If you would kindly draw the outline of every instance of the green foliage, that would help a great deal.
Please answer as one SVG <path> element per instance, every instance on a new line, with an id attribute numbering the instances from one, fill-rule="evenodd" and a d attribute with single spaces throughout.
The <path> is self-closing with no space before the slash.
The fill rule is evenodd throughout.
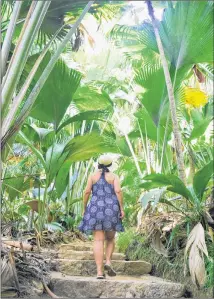
<path id="1" fill-rule="evenodd" d="M 156 141 L 158 140 L 158 132 L 160 132 L 160 138 L 164 139 L 163 138 L 164 134 L 164 128 L 159 124 L 160 125 L 155 124 L 155 123 L 145 108 L 141 108 L 143 109 L 139 109 L 135 114 L 136 117 L 138 121 L 143 135 L 151 140 Z M 138 130 L 129 134 L 130 138 L 135 138 L 139 136 L 140 138 L 140 134 L 139 130 Z"/>
<path id="2" fill-rule="evenodd" d="M 73 99 L 77 108 L 81 111 L 102 110 L 112 110 L 112 106 L 113 104 L 108 94 L 107 94 L 103 91 L 102 91 L 97 88 L 85 85 L 86 86 L 79 87 L 76 92 Z"/>
<path id="3" fill-rule="evenodd" d="M 53 180 L 57 174 L 60 168 L 64 162 L 67 156 L 67 153 L 63 153 L 65 146 L 65 144 L 60 144 L 54 143 L 48 150 L 46 154 L 46 159 L 47 177 L 47 183 L 48 187 L 49 185 Z"/>
<path id="4" fill-rule="evenodd" d="M 68 175 L 69 170 L 72 163 L 78 161 L 84 161 L 96 156 L 102 153 L 111 152 L 118 153 L 118 148 L 114 144 L 114 140 L 110 138 L 106 138 L 104 135 L 100 135 L 94 132 L 86 135 L 80 136 L 75 137 L 68 141 L 63 151 L 63 155 L 66 155 L 66 159 L 61 164 L 59 171 L 56 178 L 56 189 L 60 197 L 64 191 L 67 185 Z"/>
<path id="5" fill-rule="evenodd" d="M 104 110 L 96 110 L 94 111 L 88 111 L 80 113 L 74 116 L 70 117 L 65 121 L 58 127 L 57 132 L 58 132 L 64 128 L 66 126 L 75 122 L 86 120 L 88 121 L 93 120 L 106 121 L 106 118 L 108 115 L 109 114 L 108 111 Z"/>
<path id="6" fill-rule="evenodd" d="M 108 139 L 103 136 L 96 133 L 91 133 L 83 136 L 78 136 L 74 138 L 73 138 L 67 143 L 65 147 L 64 152 L 69 152 L 67 159 L 68 160 L 72 162 L 77 161 L 82 161 L 87 160 L 101 153 L 109 152 L 109 151 L 113 152 L 117 152 L 117 148 L 115 147 L 114 146 L 114 141 L 109 138 Z"/>
<path id="7" fill-rule="evenodd" d="M 201 200 L 202 200 L 205 189 L 213 174 L 214 168 L 213 170 L 214 161 L 212 160 L 195 174 L 193 181 L 193 187 L 195 191 L 197 197 Z"/>
<path id="8" fill-rule="evenodd" d="M 134 230 L 132 229 L 128 229 L 128 230 L 119 234 L 117 241 L 117 245 L 120 252 L 125 253 L 131 241 L 132 241 L 135 234 Z"/>
<path id="9" fill-rule="evenodd" d="M 58 223 L 56 222 L 52 222 L 47 224 L 46 223 L 45 228 L 51 231 L 58 231 L 63 232 L 64 230 L 64 228 Z"/>
<path id="10" fill-rule="evenodd" d="M 173 66 L 175 68 L 181 68 L 187 65 L 191 65 L 197 63 L 212 61 L 212 44 L 213 28 L 212 24 L 213 6 L 209 1 L 184 1 L 186 2 L 177 1 L 175 7 L 169 5 L 164 11 L 163 20 L 159 22 L 159 30 L 164 49 L 165 54 L 168 60 Z M 125 42 L 123 46 L 131 45 L 131 46 L 135 45 L 135 52 L 129 51 L 132 55 L 130 57 L 134 56 L 134 53 L 143 58 L 144 56 L 148 57 L 148 52 L 145 56 L 145 49 L 149 49 L 157 53 L 159 53 L 152 25 L 148 22 L 145 22 L 138 26 L 130 28 L 130 27 L 117 25 L 112 32 L 112 37 L 117 40 L 124 40 Z M 145 45 L 139 50 L 138 45 Z M 199 28 L 198 24 L 202 24 Z"/>
<path id="11" fill-rule="evenodd" d="M 140 198 L 142 206 L 144 207 L 142 208 L 146 208 L 146 207 L 150 201 L 153 201 L 155 206 L 161 199 L 166 190 L 166 188 L 160 188 L 162 189 L 157 189 L 150 191 L 145 194 Z"/>
<path id="12" fill-rule="evenodd" d="M 146 182 L 141 184 L 141 186 L 147 190 L 160 187 L 167 187 L 167 190 L 181 195 L 185 197 L 187 199 L 191 201 L 193 200 L 192 196 L 190 192 L 185 186 L 184 184 L 177 176 L 173 175 L 156 174 L 152 174 L 145 177 L 143 179 L 151 182 Z"/>
<path id="13" fill-rule="evenodd" d="M 207 118 L 209 119 L 204 119 L 195 126 L 194 127 L 189 138 L 191 139 L 189 140 L 192 140 L 197 138 L 203 135 L 204 134 L 212 119 L 213 118 Z"/>
<path id="14" fill-rule="evenodd" d="M 156 70 L 155 68 L 153 69 L 146 67 L 143 68 L 138 70 L 135 77 L 135 82 L 144 88 L 145 88 L 145 91 L 140 99 L 142 103 L 148 112 L 154 123 L 158 126 L 160 121 L 160 117 L 162 118 L 167 116 L 167 108 L 166 104 L 167 100 L 167 93 L 163 70 L 161 69 Z"/>
<path id="15" fill-rule="evenodd" d="M 63 60 L 59 59 L 40 92 L 34 104 L 31 112 L 31 116 L 42 121 L 54 123 L 55 130 L 61 121 L 66 111 L 73 99 L 74 94 L 79 86 L 82 75 L 77 71 L 73 69 L 68 68 Z M 45 61 L 40 66 L 35 78 L 36 81 L 41 74 L 49 59 L 46 57 Z"/>
<path id="16" fill-rule="evenodd" d="M 34 147 L 34 146 L 30 141 L 24 134 L 24 133 L 20 131 L 18 135 L 22 142 L 29 146 L 34 154 L 35 154 L 42 164 L 44 168 L 44 170 L 48 169 L 46 168 L 46 164 L 43 155 L 42 157 L 42 153 Z"/>

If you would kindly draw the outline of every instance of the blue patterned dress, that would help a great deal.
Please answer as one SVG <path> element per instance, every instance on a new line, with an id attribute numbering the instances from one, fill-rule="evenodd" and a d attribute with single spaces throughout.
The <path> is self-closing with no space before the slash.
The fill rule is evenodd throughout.
<path id="1" fill-rule="evenodd" d="M 92 190 L 92 195 L 91 199 L 86 208 L 86 210 L 82 220 L 79 226 L 79 230 L 85 233 L 90 234 L 94 231 L 98 230 L 107 231 L 116 231 L 120 232 L 124 231 L 124 230 L 120 216 L 121 215 L 119 203 L 113 185 L 107 182 L 105 178 L 105 173 L 103 172 L 99 180 L 93 185 Z"/>

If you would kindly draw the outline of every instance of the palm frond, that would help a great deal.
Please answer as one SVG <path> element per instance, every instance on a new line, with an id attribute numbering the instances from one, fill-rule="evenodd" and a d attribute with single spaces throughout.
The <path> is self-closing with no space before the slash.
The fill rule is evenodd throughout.
<path id="1" fill-rule="evenodd" d="M 204 255 L 208 257 L 208 253 L 205 241 L 205 234 L 203 226 L 199 222 L 192 230 L 188 238 L 187 243 L 185 250 L 185 257 L 187 260 L 187 255 L 189 255 L 188 260 L 189 258 L 189 268 L 191 276 L 193 283 L 200 286 L 201 287 L 205 284 L 206 278 L 206 273 L 204 259 Z"/>

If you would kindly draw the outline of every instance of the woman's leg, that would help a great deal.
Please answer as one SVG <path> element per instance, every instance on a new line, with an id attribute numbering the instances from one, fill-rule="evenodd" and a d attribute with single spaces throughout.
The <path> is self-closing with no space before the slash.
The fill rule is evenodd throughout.
<path id="1" fill-rule="evenodd" d="M 105 251 L 106 259 L 106 265 L 111 265 L 111 261 L 112 255 L 114 251 L 115 245 L 115 231 L 108 231 L 110 232 L 105 232 L 106 242 L 106 247 Z"/>
<path id="2" fill-rule="evenodd" d="M 97 267 L 97 275 L 103 275 L 103 268 L 104 250 L 104 232 L 102 231 L 94 231 L 94 254 L 95 260 Z"/>

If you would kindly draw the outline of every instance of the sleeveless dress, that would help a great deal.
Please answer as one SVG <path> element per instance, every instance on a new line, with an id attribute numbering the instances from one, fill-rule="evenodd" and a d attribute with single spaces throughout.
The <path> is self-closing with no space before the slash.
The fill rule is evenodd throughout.
<path id="1" fill-rule="evenodd" d="M 81 231 L 87 234 L 91 234 L 92 232 L 97 230 L 108 231 L 115 231 L 120 232 L 124 231 L 124 229 L 120 215 L 121 215 L 119 202 L 115 193 L 113 185 L 107 182 L 105 178 L 105 173 L 103 172 L 100 178 L 92 187 L 92 195 L 91 199 L 88 204 L 82 220 L 78 228 Z"/>

